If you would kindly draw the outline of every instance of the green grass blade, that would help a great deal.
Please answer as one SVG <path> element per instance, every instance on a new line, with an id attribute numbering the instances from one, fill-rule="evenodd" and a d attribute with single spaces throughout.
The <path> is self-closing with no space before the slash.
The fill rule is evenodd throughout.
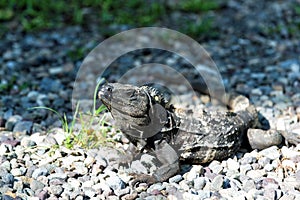
<path id="1" fill-rule="evenodd" d="M 63 128 L 66 133 L 70 134 L 69 129 L 69 128 L 66 115 L 65 112 L 63 117 L 64 119 L 65 124 L 64 122 L 63 127 Z"/>
<path id="2" fill-rule="evenodd" d="M 95 112 L 96 116 L 97 115 L 99 114 L 107 109 L 105 105 L 102 104 Z"/>
<path id="3" fill-rule="evenodd" d="M 71 123 L 70 132 L 74 131 L 73 130 L 77 115 L 78 115 L 78 112 L 80 103 L 79 100 L 76 106 L 75 112 L 73 116 L 73 118 Z"/>
<path id="4" fill-rule="evenodd" d="M 43 106 L 38 106 L 36 107 L 28 108 L 28 110 L 39 109 L 45 109 L 50 111 L 56 114 L 59 118 L 59 120 L 62 122 L 63 126 L 66 122 L 62 115 L 60 114 L 55 110 L 51 108 Z"/>
<path id="5" fill-rule="evenodd" d="M 96 110 L 96 106 L 97 94 L 99 87 L 105 80 L 104 78 L 101 78 L 97 84 L 95 90 L 94 89 L 93 104 L 93 113 L 95 116 Z"/>

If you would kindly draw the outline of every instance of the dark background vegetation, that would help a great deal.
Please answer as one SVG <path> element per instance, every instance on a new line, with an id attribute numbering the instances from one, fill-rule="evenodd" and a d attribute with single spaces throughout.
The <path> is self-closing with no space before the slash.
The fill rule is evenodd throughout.
<path id="1" fill-rule="evenodd" d="M 210 11 L 220 9 L 222 2 L 215 0 L 197 0 L 175 1 L 160 0 L 156 1 L 150 0 L 134 0 L 126 1 L 104 0 L 82 0 L 84 1 L 70 0 L 65 1 L 59 0 L 44 0 L 40 1 L 36 0 L 0 0 L 0 11 L 1 31 L 0 35 L 2 35 L 7 31 L 11 31 L 16 29 L 26 32 L 31 32 L 62 27 L 68 25 L 78 25 L 89 28 L 88 27 L 97 25 L 101 33 L 105 36 L 110 36 L 117 32 L 135 27 L 152 26 L 162 26 L 169 27 L 195 37 L 215 36 L 213 18 Z"/>

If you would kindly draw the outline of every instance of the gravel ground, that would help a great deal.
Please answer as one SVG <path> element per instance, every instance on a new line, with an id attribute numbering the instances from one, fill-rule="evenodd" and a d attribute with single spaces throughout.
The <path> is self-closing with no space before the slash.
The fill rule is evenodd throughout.
<path id="1" fill-rule="evenodd" d="M 80 27 L 68 27 L 62 30 L 42 32 L 33 34 L 7 33 L 0 42 L 0 78 L 0 189 L 1 199 L 153 199 L 300 199 L 300 124 L 300 53 L 299 32 L 300 16 L 292 9 L 297 1 L 248 1 L 230 0 L 222 8 L 214 13 L 220 36 L 201 43 L 210 54 L 220 69 L 226 88 L 246 94 L 255 105 L 257 109 L 266 120 L 265 126 L 276 129 L 283 134 L 285 141 L 278 146 L 272 146 L 262 150 L 241 149 L 235 156 L 223 161 L 214 161 L 207 165 L 183 165 L 180 173 L 167 181 L 149 186 L 142 184 L 132 188 L 129 172 L 146 172 L 150 171 L 143 165 L 152 162 L 150 155 L 145 154 L 140 161 L 131 164 L 129 169 L 123 165 L 128 164 L 120 149 L 126 150 L 129 142 L 116 130 L 111 130 L 113 140 L 119 150 L 108 147 L 102 147 L 87 150 L 77 146 L 71 149 L 66 148 L 63 144 L 67 137 L 60 127 L 58 118 L 46 110 L 27 110 L 34 106 L 48 106 L 62 113 L 71 114 L 71 97 L 73 84 L 83 56 L 103 39 L 96 31 L 86 30 Z M 169 54 L 160 54 L 150 58 L 170 64 L 175 63 L 184 66 L 183 61 Z M 138 58 L 140 62 L 149 59 L 132 56 L 125 60 L 117 60 L 118 65 L 112 80 L 118 77 L 118 69 L 125 68 L 130 63 L 135 63 Z M 191 99 L 189 95 L 184 95 L 187 101 Z M 100 128 L 96 123 L 94 129 Z"/>

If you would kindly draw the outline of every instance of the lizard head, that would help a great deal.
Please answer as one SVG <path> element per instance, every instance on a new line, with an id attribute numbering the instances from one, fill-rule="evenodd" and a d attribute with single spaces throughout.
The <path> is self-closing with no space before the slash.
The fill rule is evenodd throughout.
<path id="1" fill-rule="evenodd" d="M 98 94 L 101 101 L 108 109 L 111 112 L 112 116 L 115 120 L 116 124 L 122 131 L 135 137 L 147 137 L 152 136 L 160 131 L 167 124 L 168 120 L 166 107 L 166 102 L 161 94 L 155 89 L 148 86 L 143 86 L 139 87 L 131 85 L 116 83 L 110 83 L 103 85 Z"/>
<path id="2" fill-rule="evenodd" d="M 110 84 L 105 84 L 100 90 L 98 94 L 100 99 L 102 102 L 108 109 L 111 113 L 114 109 L 125 114 L 129 116 L 136 117 L 143 117 L 146 113 L 149 105 L 149 100 L 146 93 L 138 87 L 135 86 L 116 83 L 108 83 Z"/>

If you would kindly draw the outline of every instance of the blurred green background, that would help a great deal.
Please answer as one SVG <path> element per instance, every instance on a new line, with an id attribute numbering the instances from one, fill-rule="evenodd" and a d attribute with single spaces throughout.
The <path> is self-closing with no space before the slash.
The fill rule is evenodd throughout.
<path id="1" fill-rule="evenodd" d="M 0 0 L 0 18 L 2 34 L 6 31 L 11 31 L 12 22 L 19 27 L 22 27 L 22 31 L 29 32 L 58 28 L 68 25 L 80 25 L 84 27 L 88 27 L 92 24 L 97 25 L 104 36 L 110 36 L 123 29 L 128 29 L 136 27 L 151 26 L 159 26 L 168 27 L 180 31 L 189 35 L 199 37 L 214 36 L 214 31 L 213 16 L 210 11 L 219 9 L 221 4 L 216 0 L 196 0 L 176 1 L 160 0 L 156 1 L 150 0 L 134 0 L 126 1 L 104 0 L 84 0 L 80 1 L 70 0 L 65 1 L 57 0 Z"/>

